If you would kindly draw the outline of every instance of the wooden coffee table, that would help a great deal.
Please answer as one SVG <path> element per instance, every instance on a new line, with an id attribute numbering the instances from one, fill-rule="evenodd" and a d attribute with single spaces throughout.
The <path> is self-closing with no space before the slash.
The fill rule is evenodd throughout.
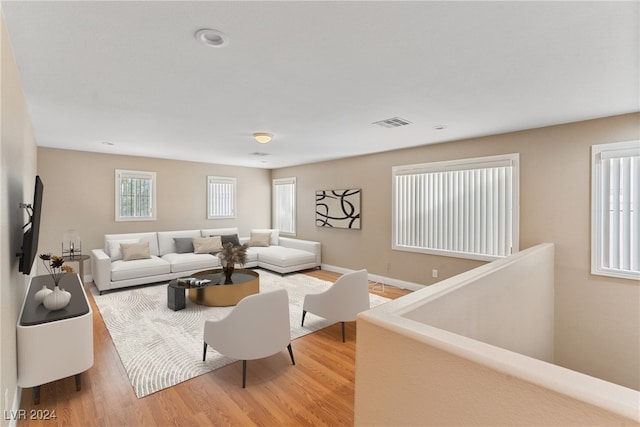
<path id="1" fill-rule="evenodd" d="M 169 307 L 176 311 L 184 308 L 184 299 L 180 300 L 176 298 L 176 294 L 187 289 L 189 298 L 193 302 L 197 304 L 211 306 L 232 306 L 237 304 L 240 300 L 249 295 L 259 293 L 259 274 L 253 270 L 247 269 L 235 269 L 232 278 L 232 284 L 224 284 L 225 278 L 222 268 L 198 272 L 190 276 L 199 279 L 207 279 L 211 282 L 203 286 L 196 286 L 178 283 L 177 280 L 172 280 L 169 284 L 168 289 L 170 297 L 172 290 L 174 298 L 169 297 Z"/>

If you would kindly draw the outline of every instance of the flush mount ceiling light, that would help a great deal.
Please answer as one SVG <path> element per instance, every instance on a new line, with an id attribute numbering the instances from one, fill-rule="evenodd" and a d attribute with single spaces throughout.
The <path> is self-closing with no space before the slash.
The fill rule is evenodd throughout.
<path id="1" fill-rule="evenodd" d="M 195 38 L 207 46 L 217 48 L 226 46 L 229 42 L 228 36 L 221 32 L 217 30 L 209 29 L 199 29 L 195 34 Z"/>
<path id="2" fill-rule="evenodd" d="M 264 144 L 269 143 L 272 139 L 273 135 L 263 132 L 257 132 L 253 134 L 254 139 L 258 142 Z"/>

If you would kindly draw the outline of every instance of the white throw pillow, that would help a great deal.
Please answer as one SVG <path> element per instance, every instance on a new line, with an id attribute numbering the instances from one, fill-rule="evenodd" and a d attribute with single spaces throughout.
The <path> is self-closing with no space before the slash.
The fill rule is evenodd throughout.
<path id="1" fill-rule="evenodd" d="M 141 239 L 123 239 L 121 240 L 107 240 L 107 253 L 112 261 L 121 260 L 123 257 L 120 244 L 123 243 L 139 243 Z"/>
<path id="2" fill-rule="evenodd" d="M 222 249 L 221 236 L 211 236 L 213 237 L 195 238 L 192 239 L 194 248 L 194 253 L 199 254 L 215 253 L 220 251 Z"/>

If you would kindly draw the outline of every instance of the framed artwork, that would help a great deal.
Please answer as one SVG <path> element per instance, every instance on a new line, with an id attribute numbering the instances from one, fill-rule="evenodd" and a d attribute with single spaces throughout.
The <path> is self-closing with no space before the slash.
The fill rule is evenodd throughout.
<path id="1" fill-rule="evenodd" d="M 357 229 L 361 229 L 361 212 L 360 208 L 361 194 L 361 189 L 341 189 L 339 190 L 320 190 L 316 191 L 316 226 L 323 227 Z"/>

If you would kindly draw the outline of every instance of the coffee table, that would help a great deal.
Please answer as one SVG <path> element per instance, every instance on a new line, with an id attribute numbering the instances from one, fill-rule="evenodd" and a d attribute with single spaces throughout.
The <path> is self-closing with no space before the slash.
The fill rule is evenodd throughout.
<path id="1" fill-rule="evenodd" d="M 198 272 L 190 276 L 198 280 L 203 279 L 211 280 L 205 285 L 201 286 L 179 283 L 177 279 L 170 282 L 168 286 L 168 307 L 175 311 L 180 310 L 185 308 L 185 290 L 186 288 L 190 300 L 197 304 L 211 306 L 232 306 L 237 304 L 240 300 L 249 295 L 259 293 L 259 274 L 253 270 L 247 269 L 236 269 L 231 277 L 233 284 L 224 284 L 225 277 L 222 269 L 214 269 Z"/>

